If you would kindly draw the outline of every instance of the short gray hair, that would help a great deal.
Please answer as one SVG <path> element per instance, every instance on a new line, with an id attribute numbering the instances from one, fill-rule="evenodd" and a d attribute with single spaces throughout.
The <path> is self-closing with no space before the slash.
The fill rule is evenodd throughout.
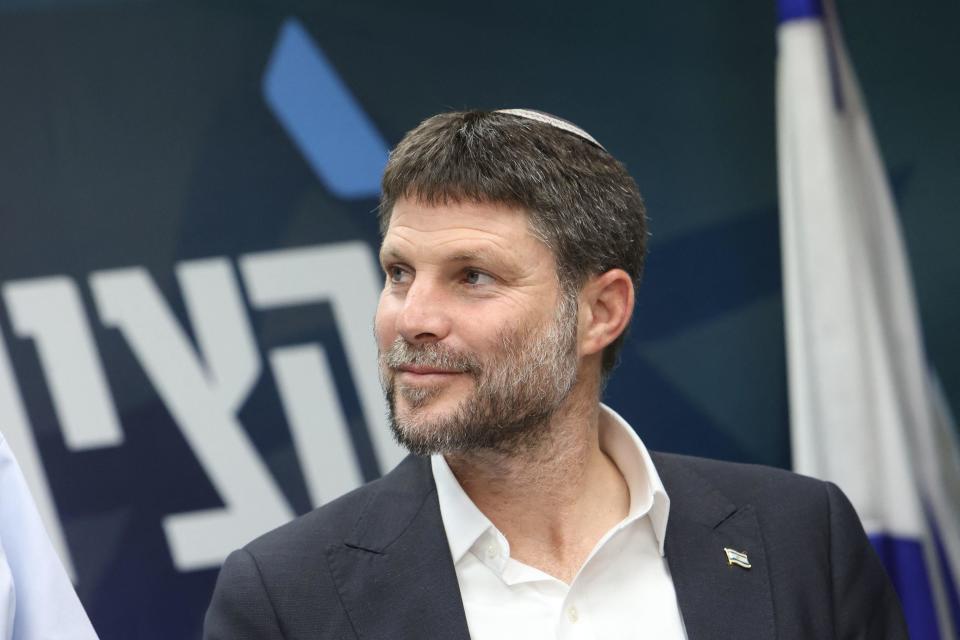
<path id="1" fill-rule="evenodd" d="M 559 280 L 566 293 L 579 291 L 588 278 L 614 268 L 624 269 L 638 288 L 643 273 L 646 251 L 647 232 L 645 207 L 636 183 L 622 164 L 601 147 L 576 134 L 544 122 L 502 112 L 464 111 L 444 113 L 431 117 L 406 134 L 391 153 L 382 182 L 382 193 L 379 211 L 381 234 L 387 231 L 395 202 L 401 198 L 432 204 L 466 201 L 510 205 L 526 211 L 531 231 L 554 253 Z M 605 378 L 614 368 L 627 331 L 605 349 L 602 370 Z"/>

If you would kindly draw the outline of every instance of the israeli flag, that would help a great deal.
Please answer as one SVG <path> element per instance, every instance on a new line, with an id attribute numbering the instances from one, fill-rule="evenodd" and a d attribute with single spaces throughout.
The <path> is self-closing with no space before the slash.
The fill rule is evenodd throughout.
<path id="1" fill-rule="evenodd" d="M 46 533 L 21 471 L 7 443 L 0 433 L 0 640 L 97 640 L 97 636 Z"/>
<path id="2" fill-rule="evenodd" d="M 833 4 L 816 0 L 779 0 L 777 95 L 779 181 L 793 460 L 795 471 L 835 482 L 849 495 L 901 598 L 911 637 L 916 640 L 957 638 L 960 627 L 956 577 L 960 576 L 960 456 L 954 427 L 925 360 L 911 279 L 893 200 L 862 97 L 841 38 Z"/>

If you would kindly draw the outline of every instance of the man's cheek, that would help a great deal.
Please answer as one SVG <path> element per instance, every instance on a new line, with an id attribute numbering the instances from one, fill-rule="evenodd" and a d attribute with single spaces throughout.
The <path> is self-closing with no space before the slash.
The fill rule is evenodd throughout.
<path id="1" fill-rule="evenodd" d="M 388 352 L 394 340 L 394 335 L 390 328 L 393 326 L 386 315 L 381 313 L 379 309 L 374 319 L 374 337 L 379 351 L 382 356 Z"/>

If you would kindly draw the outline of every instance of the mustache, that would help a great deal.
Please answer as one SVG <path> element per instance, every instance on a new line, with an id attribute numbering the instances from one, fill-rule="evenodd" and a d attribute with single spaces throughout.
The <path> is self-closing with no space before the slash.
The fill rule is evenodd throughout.
<path id="1" fill-rule="evenodd" d="M 433 367 L 444 370 L 479 374 L 482 369 L 480 360 L 473 354 L 460 351 L 439 343 L 433 343 L 414 345 L 398 336 L 387 351 L 381 354 L 381 360 L 389 369 L 396 369 L 402 366 L 418 366 Z"/>

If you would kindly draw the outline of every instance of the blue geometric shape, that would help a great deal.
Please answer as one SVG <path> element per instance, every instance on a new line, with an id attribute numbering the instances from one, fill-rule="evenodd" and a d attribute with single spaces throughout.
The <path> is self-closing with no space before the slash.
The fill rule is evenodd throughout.
<path id="1" fill-rule="evenodd" d="M 823 17 L 823 9 L 821 0 L 777 0 L 778 14 L 778 22 L 782 23 L 793 19 L 819 17 Z"/>
<path id="2" fill-rule="evenodd" d="M 380 179 L 387 160 L 388 147 L 327 58 L 298 21 L 292 18 L 285 21 L 265 72 L 262 86 L 265 99 L 270 109 L 303 155 L 314 172 L 328 190 L 342 199 L 377 197 L 380 191 Z"/>

